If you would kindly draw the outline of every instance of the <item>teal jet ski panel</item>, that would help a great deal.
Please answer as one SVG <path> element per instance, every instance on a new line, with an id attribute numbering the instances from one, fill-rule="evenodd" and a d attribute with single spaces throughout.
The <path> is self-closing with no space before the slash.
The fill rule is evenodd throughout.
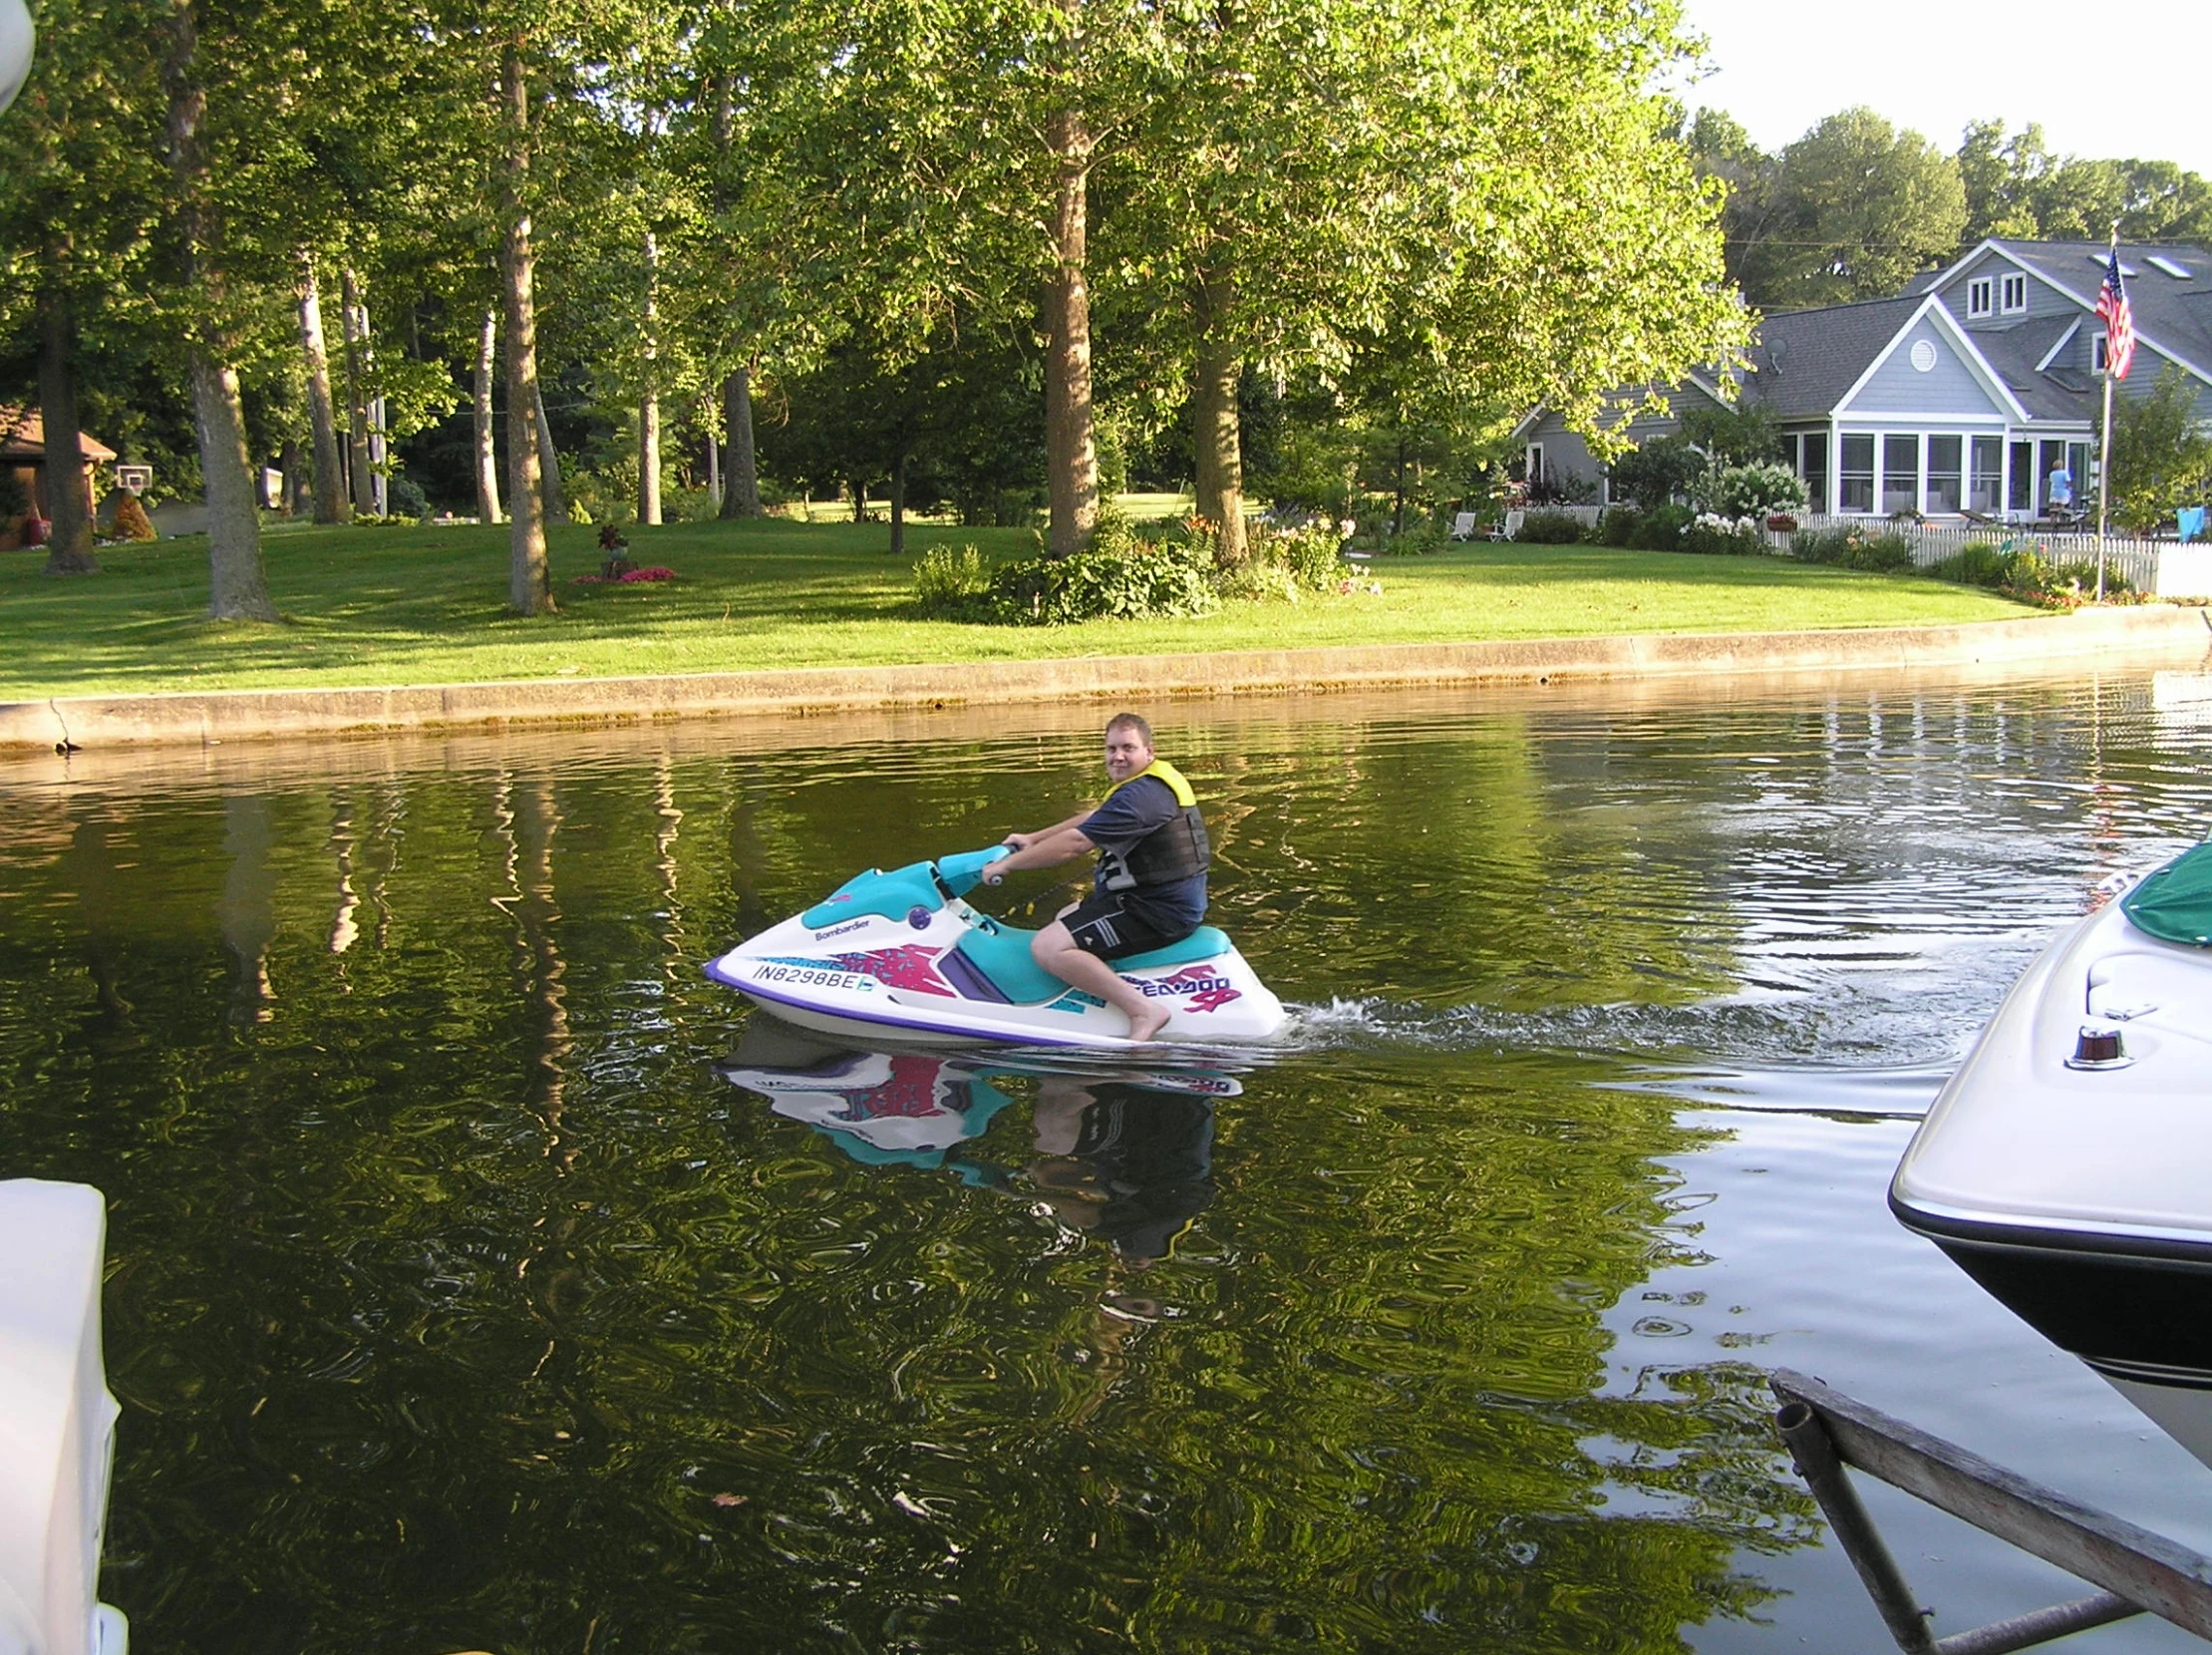
<path id="1" fill-rule="evenodd" d="M 869 870 L 855 876 L 820 903 L 800 915 L 802 924 L 817 929 L 864 917 L 907 918 L 917 907 L 932 915 L 943 907 L 946 899 L 938 885 L 931 861 L 920 861 L 889 871 Z"/>
<path id="2" fill-rule="evenodd" d="M 955 952 L 1013 1005 L 1034 1005 L 1049 1002 L 1070 991 L 1070 985 L 1039 967 L 1029 951 L 1035 932 L 986 921 L 963 938 Z M 1159 949 L 1111 961 L 1118 969 L 1131 970 L 1167 967 L 1213 958 L 1228 952 L 1232 946 L 1226 934 L 1214 927 L 1200 926 L 1187 938 Z"/>
<path id="3" fill-rule="evenodd" d="M 2138 929 L 2161 940 L 2191 946 L 2212 946 L 2212 843 L 2195 846 L 2141 880 L 2119 903 L 2128 920 Z"/>

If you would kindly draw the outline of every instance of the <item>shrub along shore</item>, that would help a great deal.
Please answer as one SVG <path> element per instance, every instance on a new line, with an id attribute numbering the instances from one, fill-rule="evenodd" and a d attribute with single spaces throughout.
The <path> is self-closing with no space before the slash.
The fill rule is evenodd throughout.
<path id="1" fill-rule="evenodd" d="M 296 689 L 1098 656 L 1649 633 L 1755 632 L 1951 624 L 2022 617 L 2023 603 L 1988 589 L 1769 557 L 1700 557 L 1591 545 L 1473 544 L 1422 555 L 1376 556 L 1349 582 L 1228 580 L 1203 614 L 1049 625 L 924 618 L 914 561 L 974 545 L 986 587 L 995 569 L 1035 557 L 1036 538 L 1025 530 L 910 524 L 907 559 L 891 558 L 883 524 L 810 524 L 769 519 L 627 529 L 633 561 L 674 571 L 673 580 L 596 583 L 604 557 L 588 527 L 552 531 L 557 615 L 522 618 L 505 610 L 506 530 L 470 524 L 303 529 L 272 534 L 265 545 L 270 587 L 285 620 L 277 625 L 209 623 L 205 540 L 195 537 L 103 549 L 100 576 L 45 578 L 37 554 L 0 555 L 0 694 L 10 699 L 248 688 Z"/>

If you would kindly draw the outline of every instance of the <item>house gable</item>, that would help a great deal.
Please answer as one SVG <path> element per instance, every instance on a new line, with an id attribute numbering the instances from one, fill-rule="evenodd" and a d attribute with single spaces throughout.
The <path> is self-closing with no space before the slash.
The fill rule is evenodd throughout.
<path id="1" fill-rule="evenodd" d="M 1857 418 L 1941 419 L 1967 421 L 2026 420 L 2027 413 L 1961 327 L 1952 318 L 1933 292 L 1872 362 L 1859 380 L 1836 406 L 1837 414 Z"/>

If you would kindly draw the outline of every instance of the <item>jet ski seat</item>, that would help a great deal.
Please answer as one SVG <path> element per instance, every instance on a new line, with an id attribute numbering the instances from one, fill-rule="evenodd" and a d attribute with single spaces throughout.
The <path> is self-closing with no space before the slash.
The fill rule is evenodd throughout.
<path id="1" fill-rule="evenodd" d="M 1070 985 L 1038 967 L 1029 950 L 1035 932 L 986 921 L 963 938 L 946 964 L 949 976 L 957 973 L 961 988 L 973 997 L 1020 1005 L 1044 1004 L 1070 991 Z M 1171 966 L 1199 961 L 1229 952 L 1232 945 L 1224 932 L 1212 926 L 1199 926 L 1189 937 L 1160 949 L 1123 957 L 1111 963 L 1129 969 Z M 960 971 L 960 963 L 973 969 Z"/>

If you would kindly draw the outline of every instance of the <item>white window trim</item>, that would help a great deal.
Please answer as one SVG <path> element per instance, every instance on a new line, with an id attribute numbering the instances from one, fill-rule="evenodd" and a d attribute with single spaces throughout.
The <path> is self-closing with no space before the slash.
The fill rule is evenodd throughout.
<path id="1" fill-rule="evenodd" d="M 1881 445 L 1885 432 L 1852 430 L 1836 432 L 1834 454 L 1836 462 L 1833 487 L 1837 514 L 1878 516 L 1881 494 Z M 1845 444 L 1861 437 L 1873 445 L 1870 471 L 1866 474 L 1871 480 L 1870 502 L 1863 512 L 1852 510 L 1842 504 L 1842 496 L 1847 469 L 1844 463 Z"/>
<path id="2" fill-rule="evenodd" d="M 2006 314 L 2024 313 L 2029 307 L 2028 275 L 2025 271 L 2005 273 L 2002 278 L 2000 292 L 2001 313 Z M 2017 290 L 2018 296 L 2017 301 L 2012 297 Z"/>
<path id="3" fill-rule="evenodd" d="M 1969 279 L 1967 312 L 1970 319 L 1994 315 L 1995 305 L 1994 277 L 1982 276 Z"/>
<path id="4" fill-rule="evenodd" d="M 2100 331 L 2092 333 L 2091 339 L 2092 373 L 2103 376 L 2107 371 L 2108 336 Z"/>

